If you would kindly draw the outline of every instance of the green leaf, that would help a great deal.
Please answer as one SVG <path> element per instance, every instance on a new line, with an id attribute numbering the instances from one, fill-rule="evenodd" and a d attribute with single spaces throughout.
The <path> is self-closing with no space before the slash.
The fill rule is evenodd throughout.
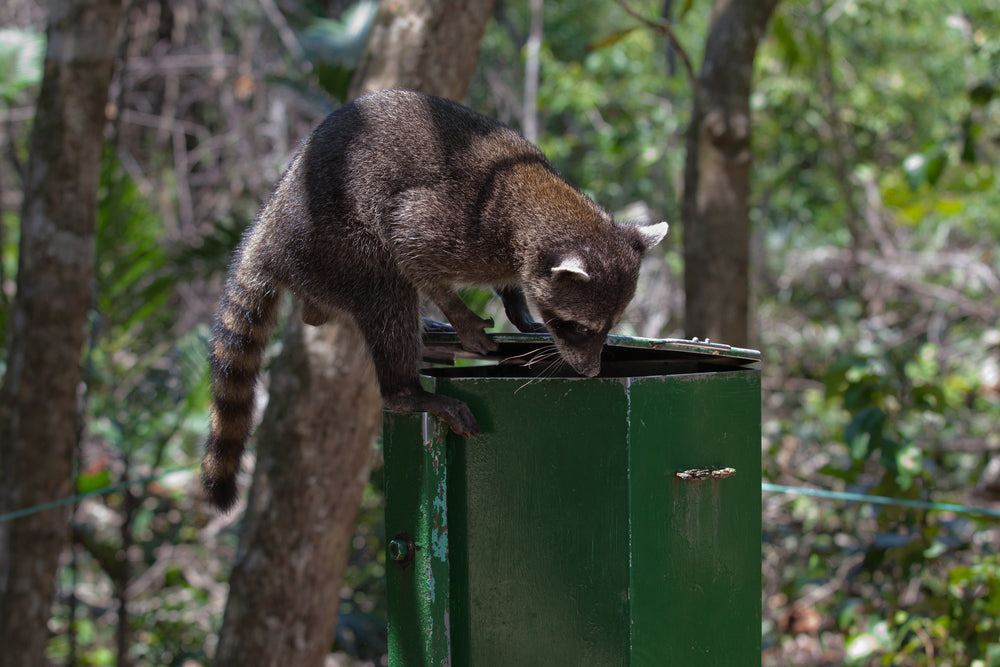
<path id="1" fill-rule="evenodd" d="M 966 209 L 966 204 L 960 199 L 947 197 L 943 197 L 936 200 L 934 204 L 934 211 L 944 216 L 954 216 L 961 213 Z"/>
<path id="2" fill-rule="evenodd" d="M 969 98 L 973 105 L 984 106 L 992 100 L 996 93 L 996 85 L 991 82 L 981 82 L 969 89 Z"/>
<path id="3" fill-rule="evenodd" d="M 867 376 L 857 380 L 848 386 L 843 395 L 843 403 L 845 408 L 850 411 L 855 412 L 862 411 L 875 403 L 878 386 L 874 379 Z"/>
<path id="4" fill-rule="evenodd" d="M 941 387 L 928 385 L 923 385 L 914 387 L 910 390 L 910 395 L 915 407 L 940 413 L 944 411 L 947 406 L 945 393 Z"/>
<path id="5" fill-rule="evenodd" d="M 378 3 L 371 0 L 363 0 L 346 10 L 341 20 L 321 18 L 314 19 L 299 37 L 307 57 L 313 65 L 320 86 L 328 93 L 340 100 L 345 101 L 352 74 L 360 62 L 370 29 L 378 12 Z"/>
<path id="6" fill-rule="evenodd" d="M 852 468 L 848 468 L 846 469 L 837 465 L 828 464 L 821 467 L 817 472 L 824 475 L 850 483 L 856 481 L 857 477 L 857 472 Z"/>
<path id="7" fill-rule="evenodd" d="M 865 458 L 873 451 L 882 447 L 884 443 L 883 434 L 883 429 L 886 419 L 886 413 L 880 408 L 876 406 L 871 406 L 858 412 L 845 429 L 845 440 L 850 448 L 852 458 L 859 460 Z"/>
<path id="8" fill-rule="evenodd" d="M 846 644 L 846 659 L 849 665 L 859 664 L 863 660 L 874 654 L 879 648 L 879 641 L 874 635 L 866 633 L 853 638 Z"/>
<path id="9" fill-rule="evenodd" d="M 77 493 L 86 493 L 109 486 L 111 482 L 110 472 L 106 469 L 102 469 L 95 472 L 89 473 L 81 473 L 77 479 Z"/>
<path id="10" fill-rule="evenodd" d="M 948 163 L 948 152 L 939 147 L 928 156 L 927 163 L 926 178 L 929 185 L 934 186 L 938 183 Z"/>
<path id="11" fill-rule="evenodd" d="M 846 355 L 842 355 L 829 366 L 824 376 L 824 383 L 827 399 L 842 396 L 848 384 L 847 377 L 849 370 L 858 365 L 859 361 L 854 357 Z"/>
<path id="12" fill-rule="evenodd" d="M 922 453 L 920 449 L 911 444 L 900 447 L 893 452 L 894 460 L 894 464 L 897 472 L 896 477 L 896 482 L 904 491 L 909 489 L 914 479 L 918 477 L 923 471 Z"/>
<path id="13" fill-rule="evenodd" d="M 790 71 L 803 59 L 795 36 L 790 28 L 788 20 L 783 15 L 779 15 L 774 20 L 772 33 L 780 48 L 785 62 Z"/>
<path id="14" fill-rule="evenodd" d="M 971 165 L 977 163 L 977 143 L 982 133 L 982 126 L 974 120 L 970 112 L 962 121 L 962 145 L 960 157 L 962 163 Z"/>
<path id="15" fill-rule="evenodd" d="M 925 559 L 930 560 L 937 558 L 948 551 L 948 546 L 943 542 L 939 540 L 935 540 L 923 553 Z"/>
<path id="16" fill-rule="evenodd" d="M 927 151 L 912 154 L 905 158 L 902 164 L 902 168 L 908 185 L 914 191 L 925 185 L 933 186 L 937 184 L 941 177 L 948 162 L 948 153 L 939 145 Z"/>

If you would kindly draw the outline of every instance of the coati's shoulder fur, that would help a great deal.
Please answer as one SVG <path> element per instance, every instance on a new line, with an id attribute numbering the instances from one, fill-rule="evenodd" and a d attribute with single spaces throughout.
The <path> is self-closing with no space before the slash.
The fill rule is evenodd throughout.
<path id="1" fill-rule="evenodd" d="M 509 318 L 522 331 L 550 331 L 564 360 L 582 375 L 597 375 L 605 337 L 633 296 L 642 254 L 666 235 L 667 223 L 643 227 L 616 224 L 609 213 L 559 176 L 540 150 L 508 127 L 456 103 L 412 91 L 390 90 L 368 94 L 330 114 L 306 140 L 237 248 L 217 317 L 211 353 L 213 384 L 212 426 L 203 463 L 203 480 L 212 502 L 225 510 L 236 501 L 235 473 L 251 427 L 254 389 L 265 344 L 273 328 L 278 293 L 287 289 L 302 301 L 304 322 L 319 325 L 336 309 L 350 314 L 364 335 L 387 407 L 399 411 L 429 411 L 445 421 L 458 434 L 469 437 L 479 433 L 476 421 L 463 402 L 423 391 L 416 376 L 420 352 L 419 293 L 436 302 L 468 350 L 484 353 L 497 347 L 483 330 L 494 323 L 474 315 L 456 294 L 461 285 L 491 285 L 497 288 Z M 535 323 L 529 305 L 543 318 Z"/>

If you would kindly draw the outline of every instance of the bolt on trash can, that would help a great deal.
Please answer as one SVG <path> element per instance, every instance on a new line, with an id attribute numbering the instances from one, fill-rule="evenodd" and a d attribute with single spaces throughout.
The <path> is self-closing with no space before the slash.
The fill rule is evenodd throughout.
<path id="1" fill-rule="evenodd" d="M 599 377 L 536 377 L 523 367 L 502 365 L 426 369 L 421 376 L 429 389 L 467 402 L 483 433 L 470 441 L 454 435 L 431 415 L 385 415 L 383 434 L 385 464 L 389 657 L 392 667 L 675 665 L 759 665 L 761 648 L 760 561 L 761 536 L 760 353 L 696 340 L 656 340 L 609 336 Z M 522 358 L 552 342 L 545 334 L 493 335 L 500 346 L 496 359 Z M 425 357 L 441 361 L 464 355 L 454 334 L 426 334 Z"/>

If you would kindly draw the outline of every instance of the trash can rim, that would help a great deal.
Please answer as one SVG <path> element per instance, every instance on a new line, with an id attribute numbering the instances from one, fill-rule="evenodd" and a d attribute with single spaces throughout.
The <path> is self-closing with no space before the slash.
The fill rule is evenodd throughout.
<path id="1" fill-rule="evenodd" d="M 759 351 L 705 340 L 669 338 L 657 339 L 619 335 L 609 335 L 604 350 L 604 359 L 611 360 L 626 357 L 630 360 L 655 361 L 667 359 L 676 360 L 680 359 L 701 360 L 714 358 L 734 367 L 747 366 L 762 361 L 762 356 Z M 423 334 L 424 360 L 431 363 L 451 364 L 458 358 L 504 361 L 516 356 L 527 356 L 533 351 L 553 344 L 553 338 L 548 334 L 508 333 L 489 334 L 490 339 L 498 344 L 498 350 L 484 355 L 469 352 L 463 349 L 456 333 L 434 332 Z"/>

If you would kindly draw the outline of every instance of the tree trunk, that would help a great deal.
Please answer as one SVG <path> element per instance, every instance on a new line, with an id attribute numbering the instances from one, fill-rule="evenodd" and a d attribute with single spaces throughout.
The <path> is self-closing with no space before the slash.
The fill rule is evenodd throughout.
<path id="1" fill-rule="evenodd" d="M 396 0 L 381 3 L 380 12 L 368 41 L 366 52 L 352 82 L 352 98 L 379 89 L 402 87 L 461 101 L 465 96 L 477 64 L 482 36 L 493 7 L 493 0 Z"/>
<path id="2" fill-rule="evenodd" d="M 246 667 L 280 665 L 321 665 L 332 643 L 340 604 L 340 588 L 362 490 L 369 473 L 372 441 L 381 422 L 381 402 L 364 342 L 353 323 L 345 319 L 316 328 L 292 324 L 284 340 L 285 349 L 271 372 L 271 399 L 259 430 L 257 462 L 215 664 Z M 385 87 L 406 87 L 459 100 L 465 95 L 478 59 L 479 43 L 491 10 L 492 0 L 422 2 L 407 0 L 384 4 L 369 40 L 366 56 L 352 84 L 351 97 Z"/>
<path id="3" fill-rule="evenodd" d="M 215 664 L 241 666 L 322 665 L 331 647 L 338 618 L 341 580 L 349 553 L 354 523 L 372 459 L 372 442 L 379 429 L 381 417 L 380 399 L 363 338 L 351 322 L 339 321 L 319 328 L 301 325 L 296 317 L 284 338 L 284 352 L 275 361 L 270 390 L 270 400 L 259 431 L 257 462 L 237 558 L 230 580 L 231 587 Z"/>
<path id="4" fill-rule="evenodd" d="M 715 0 L 688 138 L 683 204 L 686 310 L 686 333 L 690 335 L 736 345 L 747 345 L 749 337 L 749 189 L 751 154 L 751 131 L 749 101 L 755 52 L 778 0 Z"/>
<path id="5" fill-rule="evenodd" d="M 0 393 L 0 513 L 32 506 L 72 493 L 72 457 L 79 434 L 78 394 L 81 380 L 80 362 L 94 274 L 96 198 L 107 99 L 122 18 L 122 0 L 77 0 L 51 3 L 45 69 L 32 133 L 22 208 L 17 291 L 12 308 L 6 375 Z M 66 508 L 48 510 L 0 525 L 0 662 L 4 665 L 43 665 L 58 561 L 69 536 Z"/>

